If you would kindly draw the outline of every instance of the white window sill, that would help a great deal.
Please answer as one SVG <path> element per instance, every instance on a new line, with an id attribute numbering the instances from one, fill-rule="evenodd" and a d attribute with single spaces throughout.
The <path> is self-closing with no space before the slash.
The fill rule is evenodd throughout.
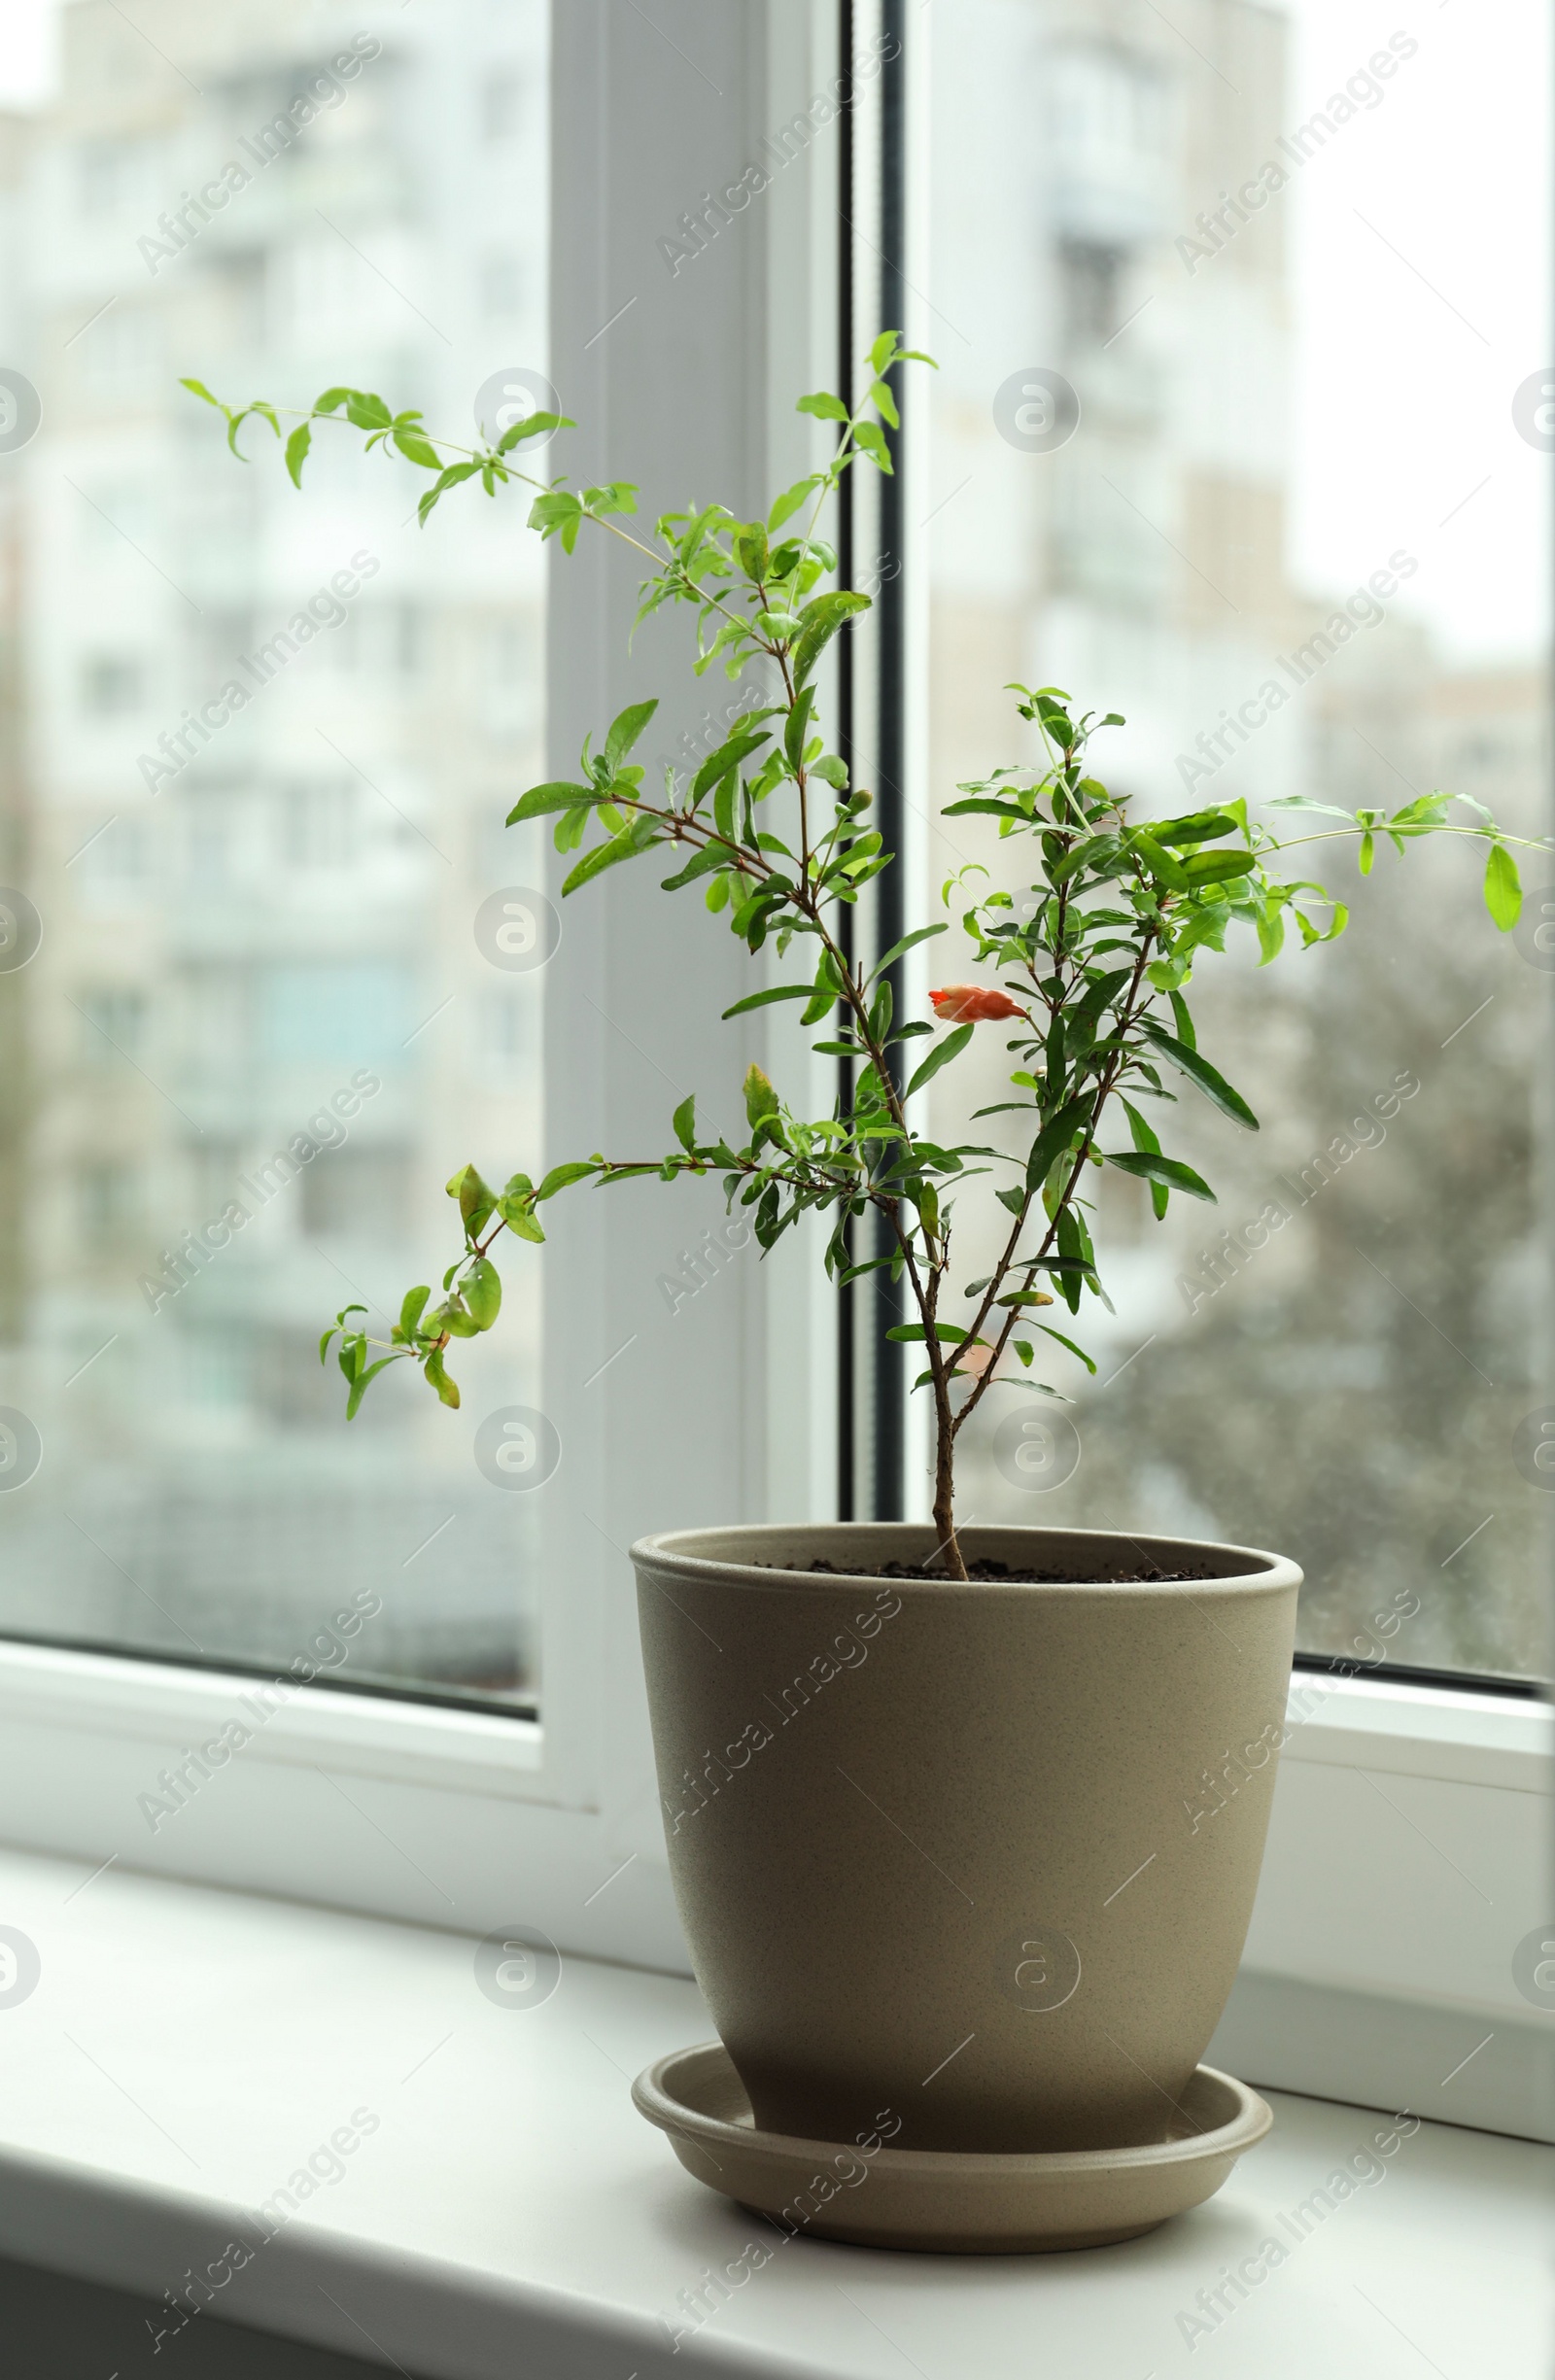
<path id="1" fill-rule="evenodd" d="M 28 1999 L 0 2013 L 0 2253 L 158 2298 L 217 2265 L 228 2241 L 263 2239 L 254 2211 L 363 2110 L 378 2126 L 187 2327 L 228 2318 L 435 2380 L 496 2380 L 519 2368 L 561 2380 L 620 2380 L 683 2370 L 840 2380 L 970 2380 L 1036 2368 L 1124 2380 L 1176 2368 L 1187 2348 L 1179 2318 L 1334 2171 L 1370 2144 L 1379 2120 L 1361 2108 L 1278 2096 L 1276 2129 L 1207 2206 L 1136 2244 L 1054 2259 L 913 2259 L 795 2238 L 698 2329 L 675 2362 L 663 2315 L 686 2323 L 678 2296 L 737 2257 L 760 2221 L 694 2184 L 629 2104 L 629 2079 L 655 2055 L 711 2033 L 696 1991 L 678 1979 L 569 1958 L 552 1998 L 523 2013 L 490 2006 L 475 1987 L 470 1938 L 110 1870 L 86 1884 L 86 1863 L 0 1853 L 0 1916 L 38 1945 L 43 1977 Z M 1492 2308 L 1498 2380 L 1542 2380 L 1555 2298 L 1546 2272 L 1547 2191 L 1555 2150 L 1428 2122 L 1226 2318 L 1220 2355 L 1262 2380 L 1369 2380 L 1430 2361 L 1454 2380 L 1483 2369 Z"/>
<path id="2" fill-rule="evenodd" d="M 540 1725 L 526 1718 L 389 1697 L 292 1684 L 285 1667 L 257 1675 L 0 1639 L 0 1711 L 27 1724 L 54 1724 L 149 1743 L 201 1744 L 235 1720 L 251 1732 L 250 1757 L 306 1767 L 327 1756 L 331 1766 L 359 1775 L 418 1781 L 462 1792 L 543 1798 Z"/>
<path id="3" fill-rule="evenodd" d="M 1550 1795 L 1555 1752 L 1555 1712 L 1547 1703 L 1432 1685 L 1296 1670 L 1293 1674 L 1287 1723 L 1292 1732 L 1281 1761 L 1306 1761 Z"/>

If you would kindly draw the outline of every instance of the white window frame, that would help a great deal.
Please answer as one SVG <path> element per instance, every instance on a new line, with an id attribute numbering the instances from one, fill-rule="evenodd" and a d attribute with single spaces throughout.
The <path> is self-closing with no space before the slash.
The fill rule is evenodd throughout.
<path id="1" fill-rule="evenodd" d="M 649 1752 L 627 1544 L 645 1530 L 737 1518 L 828 1516 L 835 1493 L 831 1307 L 808 1248 L 736 1265 L 653 1341 L 651 1368 L 606 1363 L 667 1261 L 704 1221 L 680 1185 L 674 1208 L 651 1187 L 573 1201 L 544 1256 L 546 1401 L 563 1434 L 565 1493 L 547 1503 L 538 1581 L 544 1720 L 317 1689 L 301 1691 L 155 1833 L 136 1801 L 239 1709 L 253 1677 L 0 1639 L 0 1802 L 15 1844 L 129 1867 L 482 1933 L 519 1920 L 543 1928 L 563 1949 L 684 1972 Z M 809 466 L 824 433 L 791 413 L 795 391 L 828 379 L 835 306 L 835 144 L 781 177 L 691 266 L 672 276 L 653 244 L 714 179 L 730 175 L 837 70 L 835 0 L 663 0 L 654 23 L 606 0 L 558 0 L 554 11 L 553 375 L 580 425 L 569 459 L 578 474 L 641 478 L 644 513 L 696 493 L 750 504 Z M 1267 1860 L 1241 1980 L 1214 2052 L 1252 2080 L 1555 2139 L 1555 2019 L 1522 2001 L 1510 1975 L 1515 1945 L 1548 1915 L 1555 1726 L 1548 1708 L 1502 1695 L 1298 1673 Z M 676 1089 L 729 1085 L 768 1045 L 762 1017 L 722 1027 L 717 1011 L 750 984 L 740 951 L 617 876 L 567 911 L 568 969 L 553 968 L 546 1011 L 547 1137 L 553 1156 L 651 1129 L 658 1147 L 672 1092 L 656 1070 L 671 1052 Z M 569 769 L 584 729 L 654 686 L 683 689 L 682 623 L 652 623 L 624 657 L 637 574 L 626 553 L 589 539 L 552 570 L 549 726 L 552 765 Z M 702 701 L 671 691 L 690 725 Z"/>

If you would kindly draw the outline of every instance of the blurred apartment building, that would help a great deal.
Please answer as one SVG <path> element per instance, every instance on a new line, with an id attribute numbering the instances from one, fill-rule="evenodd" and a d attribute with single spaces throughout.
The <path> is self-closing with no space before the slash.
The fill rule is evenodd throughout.
<path id="1" fill-rule="evenodd" d="M 518 505 L 449 504 L 424 534 L 413 520 L 422 475 L 322 430 L 299 497 L 262 422 L 250 422 L 235 462 L 217 417 L 178 381 L 299 407 L 341 380 L 380 391 L 454 440 L 473 441 L 475 391 L 495 372 L 545 363 L 546 12 L 467 0 L 436 12 L 146 0 L 133 21 L 104 0 L 73 0 L 57 104 L 4 127 L 5 347 L 41 393 L 44 426 L 25 452 L 0 460 L 0 824 L 7 869 L 45 921 L 38 959 L 0 983 L 9 1183 L 0 1268 L 6 1401 L 35 1419 L 46 1458 L 29 1495 L 0 1502 L 6 1556 L 0 1625 L 284 1660 L 344 1587 L 397 1581 L 364 1666 L 507 1686 L 525 1677 L 521 1515 L 488 1488 L 416 1382 L 345 1432 L 340 1379 L 317 1363 L 320 1325 L 355 1298 L 380 1333 L 410 1282 L 436 1278 L 454 1247 L 441 1188 L 454 1153 L 507 1171 L 536 1146 L 539 978 L 493 968 L 471 934 L 480 901 L 534 867 L 501 819 L 542 764 L 542 568 Z M 516 1313 L 501 1360 L 532 1394 L 538 1351 Z M 202 1259 L 196 1234 L 237 1203 L 250 1219 Z"/>
<path id="2" fill-rule="evenodd" d="M 962 781 L 1033 755 L 1002 682 L 1054 683 L 1128 723 L 1099 740 L 1091 765 L 1149 816 L 1244 795 L 1256 806 L 1285 794 L 1393 809 L 1436 786 L 1473 795 L 1518 833 L 1549 831 L 1548 671 L 1520 652 L 1469 669 L 1444 663 L 1409 596 L 1410 555 L 1376 555 L 1379 576 L 1360 587 L 1304 583 L 1293 570 L 1294 392 L 1313 327 L 1295 312 L 1297 180 L 1329 137 L 1294 100 L 1292 18 L 1254 0 L 1188 0 L 1164 15 L 1146 0 L 970 0 L 935 24 L 930 341 L 935 351 L 928 763 L 935 808 Z M 1411 1659 L 1538 1666 L 1536 1603 L 1545 1518 L 1506 1453 L 1512 1429 L 1538 1396 L 1549 1288 L 1539 1185 L 1547 1178 L 1547 983 L 1478 914 L 1476 863 L 1462 853 L 1414 851 L 1400 871 L 1385 846 L 1371 886 L 1356 886 L 1353 852 L 1321 852 L 1315 868 L 1356 904 L 1357 927 L 1335 950 L 1255 973 L 1253 949 L 1194 981 L 1199 1033 L 1232 1081 L 1256 1088 L 1263 1132 L 1240 1135 L 1188 1092 L 1161 1129 L 1221 1187 L 1219 1210 L 1179 1198 L 1158 1227 L 1137 1187 L 1109 1174 L 1095 1186 L 1104 1271 L 1119 1313 L 1084 1300 L 1079 1334 L 1100 1359 L 1098 1384 L 1049 1349 L 1087 1451 L 1068 1484 L 1040 1498 L 1014 1491 L 992 1456 L 993 1416 L 968 1456 L 968 1502 L 991 1516 L 1077 1525 L 1139 1525 L 1278 1541 L 1309 1566 L 1309 1629 L 1342 1649 L 1378 1577 L 1428 1590 Z M 1301 1164 L 1407 1062 L 1429 1083 L 1393 1147 L 1296 1220 L 1214 1304 L 1183 1295 L 1219 1228 L 1258 1215 L 1279 1167 Z M 971 1112 L 1002 1095 L 1003 1046 L 991 1035 L 978 1061 L 936 1084 L 938 1136 L 982 1139 Z M 934 881 L 970 859 L 1018 889 L 1016 849 L 961 818 L 931 824 Z M 1499 1528 L 1444 1573 L 1442 1560 L 1494 1508 Z M 1054 373 L 1074 391 L 1080 421 L 1052 401 Z M 969 1275 L 987 1250 L 962 1245 Z"/>

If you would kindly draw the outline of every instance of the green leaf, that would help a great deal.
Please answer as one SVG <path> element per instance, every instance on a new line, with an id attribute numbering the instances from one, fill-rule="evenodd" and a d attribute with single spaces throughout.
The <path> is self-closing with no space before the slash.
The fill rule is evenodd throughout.
<path id="1" fill-rule="evenodd" d="M 853 434 L 855 445 L 873 460 L 883 474 L 894 475 L 894 469 L 887 441 L 883 432 L 877 424 L 865 421 L 854 424 Z"/>
<path id="2" fill-rule="evenodd" d="M 368 1366 L 354 1379 L 349 1390 L 346 1417 L 349 1421 L 355 1417 L 367 1388 L 375 1377 L 390 1363 L 398 1359 L 392 1355 L 380 1359 Z"/>
<path id="3" fill-rule="evenodd" d="M 638 819 L 629 827 L 606 843 L 592 848 L 564 880 L 562 890 L 564 898 L 607 869 L 624 860 L 637 856 L 658 839 L 655 823 L 652 819 Z"/>
<path id="4" fill-rule="evenodd" d="M 816 598 L 807 605 L 801 616 L 801 632 L 793 649 L 791 667 L 796 687 L 804 683 L 825 646 L 848 617 L 870 608 L 870 598 L 852 591 L 837 590 Z"/>
<path id="5" fill-rule="evenodd" d="M 1054 1276 L 1071 1313 L 1078 1313 L 1084 1288 L 1088 1284 L 1093 1286 L 1093 1273 L 1083 1269 L 1089 1262 L 1089 1246 L 1083 1224 L 1071 1204 L 1060 1208 L 1055 1218 L 1056 1234 L 1061 1258 L 1067 1259 L 1062 1270 Z"/>
<path id="6" fill-rule="evenodd" d="M 778 1117 L 780 1103 L 771 1081 L 759 1066 L 753 1063 L 748 1068 L 743 1085 L 747 1120 L 753 1131 L 765 1119 Z"/>
<path id="7" fill-rule="evenodd" d="M 1039 1323 L 1037 1328 L 1077 1357 L 1092 1376 L 1096 1374 L 1097 1367 L 1094 1362 L 1084 1349 L 1054 1327 Z"/>
<path id="8" fill-rule="evenodd" d="M 302 466 L 311 446 L 311 424 L 305 420 L 294 430 L 287 440 L 285 448 L 286 466 L 294 486 L 300 489 Z"/>
<path id="9" fill-rule="evenodd" d="M 1518 870 L 1509 850 L 1503 844 L 1493 844 L 1488 857 L 1484 884 L 1484 896 L 1488 912 L 1500 932 L 1510 931 L 1518 922 L 1522 905 L 1522 891 Z"/>
<path id="10" fill-rule="evenodd" d="M 570 553 L 573 550 L 583 512 L 582 500 L 572 492 L 562 490 L 550 490 L 536 497 L 528 515 L 528 525 L 539 531 L 543 540 L 561 533 L 565 551 Z M 469 466 L 470 471 L 479 466 Z"/>
<path id="11" fill-rule="evenodd" d="M 1152 1126 L 1136 1107 L 1123 1097 L 1122 1103 L 1128 1118 L 1135 1150 L 1151 1154 L 1160 1154 L 1160 1144 Z M 1150 1194 L 1154 1216 L 1158 1221 L 1162 1220 L 1168 1210 L 1169 1191 L 1157 1182 L 1150 1185 Z"/>
<path id="12" fill-rule="evenodd" d="M 1149 871 L 1171 889 L 1187 890 L 1191 881 L 1183 865 L 1159 845 L 1144 831 L 1138 828 L 1130 830 L 1127 840 L 1129 846 L 1145 864 Z"/>
<path id="13" fill-rule="evenodd" d="M 803 761 L 808 727 L 814 701 L 814 689 L 809 685 L 799 691 L 786 722 L 783 735 L 784 753 L 791 767 L 797 771 Z"/>
<path id="14" fill-rule="evenodd" d="M 415 1335 L 423 1311 L 431 1294 L 430 1287 L 424 1285 L 407 1291 L 402 1303 L 399 1321 L 401 1329 L 408 1340 Z"/>
<path id="15" fill-rule="evenodd" d="M 1238 821 L 1225 811 L 1211 811 L 1165 821 L 1151 821 L 1149 830 L 1156 842 L 1162 845 L 1191 845 L 1221 838 L 1237 830 Z"/>
<path id="16" fill-rule="evenodd" d="M 436 471 L 441 469 L 441 459 L 416 421 L 402 415 L 396 423 L 392 433 L 395 445 L 400 453 L 419 466 Z"/>
<path id="17" fill-rule="evenodd" d="M 538 816 L 577 807 L 585 808 L 594 806 L 603 798 L 598 788 L 569 782 L 555 781 L 535 787 L 524 794 L 507 815 L 506 823 L 511 825 Z"/>
<path id="18" fill-rule="evenodd" d="M 550 1169 L 543 1178 L 534 1195 L 536 1204 L 549 1198 L 575 1183 L 595 1175 L 600 1169 L 596 1162 L 583 1160 L 566 1161 Z"/>
<path id="19" fill-rule="evenodd" d="M 686 866 L 667 879 L 661 880 L 661 888 L 668 891 L 680 889 L 706 876 L 727 868 L 730 853 L 719 843 L 712 843 L 696 852 Z"/>
<path id="20" fill-rule="evenodd" d="M 576 423 L 569 417 L 542 411 L 537 411 L 511 425 L 501 436 L 495 450 L 500 454 L 505 454 L 521 442 L 536 435 L 547 434 L 559 429 L 575 427 Z"/>
<path id="21" fill-rule="evenodd" d="M 497 1321 L 501 1299 L 501 1284 L 496 1267 L 489 1258 L 481 1257 L 473 1266 L 463 1282 L 463 1293 L 470 1314 L 481 1330 L 489 1329 Z"/>
<path id="22" fill-rule="evenodd" d="M 720 786 L 748 755 L 770 740 L 767 731 L 745 732 L 742 731 L 727 740 L 699 769 L 692 782 L 690 797 L 693 808 L 705 798 L 709 789 Z"/>
<path id="23" fill-rule="evenodd" d="M 765 525 L 755 521 L 736 531 L 732 539 L 735 554 L 747 579 L 753 584 L 764 581 L 769 574 L 770 551 Z"/>
<path id="24" fill-rule="evenodd" d="M 822 420 L 848 421 L 848 409 L 840 397 L 828 393 L 812 393 L 798 400 L 796 410 Z"/>
<path id="25" fill-rule="evenodd" d="M 941 814 L 948 817 L 971 814 L 985 814 L 1008 820 L 1017 825 L 1025 825 L 1029 823 L 1026 813 L 1013 801 L 988 798 L 972 798 L 944 806 Z"/>
<path id="26" fill-rule="evenodd" d="M 424 1366 L 424 1377 L 435 1390 L 442 1404 L 457 1410 L 461 1401 L 459 1388 L 445 1373 L 441 1350 L 429 1357 Z"/>
<path id="27" fill-rule="evenodd" d="M 1247 876 L 1256 868 L 1256 855 L 1245 852 L 1225 854 L 1199 852 L 1186 858 L 1184 865 L 1192 885 L 1196 888 L 1206 884 Z"/>
<path id="28" fill-rule="evenodd" d="M 603 755 L 609 773 L 613 776 L 619 769 L 620 763 L 636 743 L 659 706 L 656 697 L 626 707 L 607 730 Z"/>
<path id="29" fill-rule="evenodd" d="M 496 1195 L 485 1183 L 474 1164 L 466 1164 L 452 1176 L 446 1186 L 446 1194 L 458 1200 L 462 1218 L 469 1234 L 473 1236 L 496 1208 Z"/>
<path id="30" fill-rule="evenodd" d="M 1091 1094 L 1084 1093 L 1068 1101 L 1036 1137 L 1027 1157 L 1024 1195 L 1028 1197 L 1039 1191 L 1056 1160 L 1070 1146 L 1077 1132 L 1088 1125 L 1092 1108 Z"/>
<path id="31" fill-rule="evenodd" d="M 910 1098 L 937 1075 L 943 1067 L 956 1058 L 972 1040 L 976 1026 L 969 1023 L 959 1025 L 932 1050 L 914 1073 L 907 1087 L 905 1097 Z"/>
<path id="32" fill-rule="evenodd" d="M 673 1117 L 673 1128 L 683 1149 L 694 1156 L 696 1148 L 695 1120 L 695 1093 L 686 1098 L 675 1110 Z"/>
<path id="33" fill-rule="evenodd" d="M 424 493 L 418 503 L 418 520 L 423 527 L 444 491 L 474 475 L 480 466 L 473 463 L 463 463 L 448 466 L 442 472 L 432 488 Z"/>
<path id="34" fill-rule="evenodd" d="M 767 526 L 770 533 L 775 533 L 801 508 L 809 496 L 821 485 L 822 474 L 812 474 L 795 483 L 775 500 L 768 518 Z"/>
<path id="35" fill-rule="evenodd" d="M 225 410 L 219 399 L 215 397 L 202 381 L 189 377 L 184 377 L 179 381 L 181 385 L 218 410 Z"/>
<path id="36" fill-rule="evenodd" d="M 1255 918 L 1261 952 L 1260 964 L 1267 964 L 1279 955 L 1284 943 L 1285 929 L 1277 899 L 1269 899 L 1258 908 Z"/>
<path id="37" fill-rule="evenodd" d="M 1178 1190 L 1211 1203 L 1217 1203 L 1216 1195 L 1195 1172 L 1186 1164 L 1158 1154 L 1142 1152 L 1105 1153 L 1103 1161 L 1137 1178 L 1173 1190 Z"/>
<path id="38" fill-rule="evenodd" d="M 531 1190 L 521 1193 L 505 1192 L 498 1200 L 497 1209 L 508 1230 L 516 1237 L 531 1243 L 542 1244 L 546 1236 L 534 1211 L 536 1193 Z"/>
<path id="39" fill-rule="evenodd" d="M 940 922 L 914 931 L 893 945 L 879 960 L 867 981 L 871 983 L 893 964 L 895 960 L 916 946 L 949 930 L 948 924 Z"/>
<path id="40" fill-rule="evenodd" d="M 1140 1020 L 1139 1029 L 1145 1038 L 1181 1072 L 1196 1085 L 1222 1113 L 1248 1129 L 1260 1130 L 1259 1120 L 1246 1102 L 1224 1079 L 1213 1065 L 1195 1049 L 1177 1039 L 1148 1018 Z"/>
<path id="41" fill-rule="evenodd" d="M 744 997 L 722 1013 L 722 1019 L 726 1020 L 740 1014 L 780 1001 L 795 999 L 810 1000 L 813 987 L 809 984 L 789 984 L 766 989 Z"/>

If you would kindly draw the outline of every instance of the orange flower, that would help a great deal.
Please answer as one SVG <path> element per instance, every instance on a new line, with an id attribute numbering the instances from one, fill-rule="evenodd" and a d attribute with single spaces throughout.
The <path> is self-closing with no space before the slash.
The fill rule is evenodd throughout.
<path id="1" fill-rule="evenodd" d="M 957 984 L 931 991 L 930 996 L 939 1020 L 950 1024 L 1024 1018 L 1029 1021 L 1029 1014 L 1000 989 L 970 984 Z"/>

